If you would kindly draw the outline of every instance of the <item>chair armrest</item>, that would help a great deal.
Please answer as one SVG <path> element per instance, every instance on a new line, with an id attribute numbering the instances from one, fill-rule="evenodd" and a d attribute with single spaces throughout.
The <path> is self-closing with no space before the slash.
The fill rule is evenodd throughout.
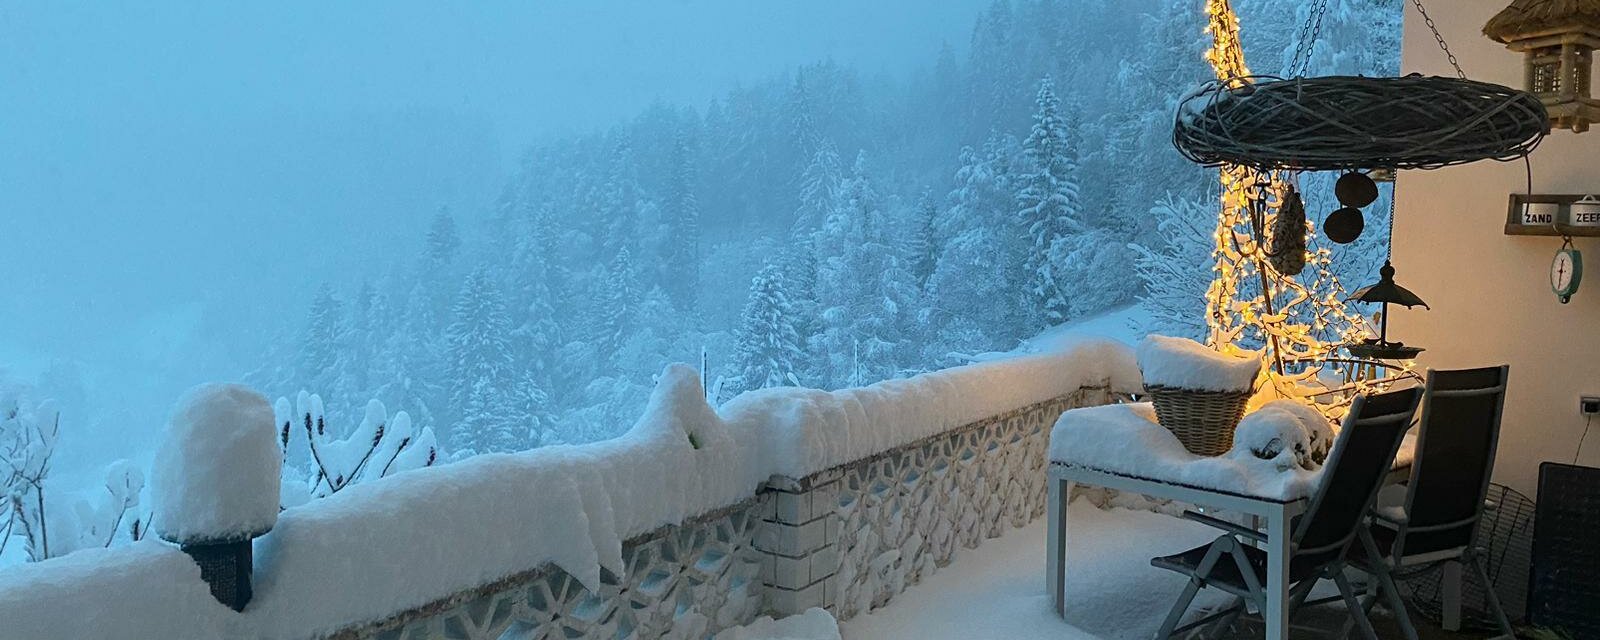
<path id="1" fill-rule="evenodd" d="M 1185 510 L 1182 514 L 1183 518 L 1198 522 L 1224 531 L 1239 536 L 1251 539 L 1260 542 L 1265 542 L 1267 538 L 1264 533 L 1227 521 L 1190 510 Z"/>

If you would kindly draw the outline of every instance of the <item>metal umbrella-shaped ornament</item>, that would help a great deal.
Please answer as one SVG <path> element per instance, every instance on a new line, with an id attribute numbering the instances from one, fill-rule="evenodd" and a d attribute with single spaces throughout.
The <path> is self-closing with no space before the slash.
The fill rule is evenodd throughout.
<path id="1" fill-rule="evenodd" d="M 1374 339 L 1367 339 L 1357 343 L 1346 345 L 1346 349 L 1357 358 L 1372 360 L 1413 360 L 1425 349 L 1387 340 L 1387 330 L 1390 304 L 1398 304 L 1410 308 L 1418 306 L 1428 309 L 1428 305 L 1416 294 L 1395 282 L 1394 277 L 1396 270 L 1388 260 L 1380 271 L 1380 280 L 1376 283 L 1359 289 L 1350 297 L 1349 301 L 1382 304 L 1382 309 L 1379 322 L 1379 336 Z"/>

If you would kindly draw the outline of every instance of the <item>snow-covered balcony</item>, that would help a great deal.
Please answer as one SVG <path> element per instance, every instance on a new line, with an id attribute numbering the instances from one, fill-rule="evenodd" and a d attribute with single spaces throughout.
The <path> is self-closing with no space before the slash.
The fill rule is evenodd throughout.
<path id="1" fill-rule="evenodd" d="M 493 454 L 350 487 L 334 495 L 276 514 L 276 470 L 237 450 L 239 427 L 256 420 L 270 458 L 275 430 L 266 401 L 223 393 L 220 411 L 191 403 L 177 413 L 166 478 L 156 478 L 157 533 L 180 542 L 246 540 L 270 527 L 254 544 L 253 596 L 238 614 L 211 597 L 237 585 L 203 573 L 182 551 L 154 540 L 24 566 L 0 576 L 0 616 L 16 637 L 293 638 L 703 637 L 769 615 L 786 616 L 822 606 L 847 621 L 878 609 L 952 560 L 1044 514 L 1045 447 L 1050 426 L 1065 409 L 1113 401 L 1140 388 L 1130 349 L 1110 339 L 1061 339 L 1044 350 L 834 393 L 784 388 L 747 393 L 716 411 L 707 404 L 697 373 L 685 366 L 667 368 L 638 424 L 622 438 L 585 445 L 556 445 L 516 454 Z"/>
<path id="2" fill-rule="evenodd" d="M 1136 268 L 1154 273 L 1139 304 L 1040 335 L 1013 352 L 940 358 L 971 361 L 963 366 L 831 391 L 768 387 L 711 403 L 700 371 L 672 364 L 656 378 L 646 410 L 622 437 L 475 456 L 432 467 L 431 447 L 391 445 L 378 430 L 431 439 L 377 406 L 347 440 L 324 443 L 313 488 L 328 488 L 316 501 L 280 494 L 278 431 L 285 415 L 322 415 L 312 397 L 277 407 L 243 388 L 215 389 L 184 401 L 153 475 L 156 539 L 82 551 L 0 571 L 0 639 L 121 638 L 292 640 L 338 639 L 812 638 L 940 640 L 947 638 L 1150 638 L 1185 584 L 1182 578 L 1150 566 L 1150 559 L 1208 543 L 1217 531 L 1172 516 L 1177 506 L 1130 493 L 1091 489 L 1068 495 L 1070 570 L 1060 575 L 1064 616 L 1056 613 L 1048 577 L 1050 486 L 1051 431 L 1066 411 L 1119 403 L 1145 389 L 1131 344 L 1155 316 L 1179 312 L 1200 326 L 1195 280 L 1162 289 L 1162 268 L 1189 257 L 1202 268 L 1170 271 L 1211 277 L 1210 201 L 1180 211 L 1176 201 L 1145 193 L 1184 251 L 1131 258 L 1098 235 L 1074 240 L 1139 266 L 1076 259 L 1070 265 L 1098 284 Z M 1532 495 L 1541 461 L 1594 461 L 1581 446 L 1590 421 L 1573 411 L 1578 396 L 1600 393 L 1600 345 L 1591 328 L 1600 299 L 1589 294 L 1558 304 L 1543 285 L 1551 239 L 1502 235 L 1505 195 L 1527 189 L 1522 165 L 1482 165 L 1400 176 L 1391 257 L 1434 309 L 1397 313 L 1390 330 L 1428 348 L 1419 365 L 1446 368 L 1511 363 L 1505 429 L 1494 480 Z M 1503 0 L 1460 0 L 1438 20 L 1465 65 L 1487 79 L 1514 86 L 1522 76 L 1516 57 L 1471 36 Z M 1551 138 L 1532 158 L 1542 192 L 1593 192 L 1598 150 L 1568 136 Z M 1405 27 L 1406 70 L 1448 74 L 1428 27 L 1409 19 Z M 1010 292 L 981 275 L 934 272 L 973 307 Z M 359 468 L 374 457 L 407 473 L 354 484 L 352 476 L 327 477 L 326 468 Z M 1295 622 L 1326 631 L 1339 629 L 1344 617 L 1337 607 Z M 974 241 L 953 258 L 996 266 L 983 243 Z M 776 300 L 773 280 L 758 276 L 752 298 Z M 859 346 L 837 332 L 832 352 Z M 482 294 L 487 280 L 475 274 L 467 293 Z M 1139 460 L 1128 451 L 1105 451 L 1106 459 Z M 1423 637 L 1454 637 L 1425 627 Z M 1208 593 L 1199 608 L 1222 602 Z"/>

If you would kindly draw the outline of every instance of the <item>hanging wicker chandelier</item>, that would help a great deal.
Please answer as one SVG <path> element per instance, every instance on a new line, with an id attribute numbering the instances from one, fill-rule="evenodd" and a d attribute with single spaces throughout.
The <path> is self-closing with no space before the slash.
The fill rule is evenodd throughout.
<path id="1" fill-rule="evenodd" d="M 1268 76 L 1250 76 L 1210 82 L 1181 99 L 1173 132 L 1173 144 L 1187 159 L 1206 166 L 1237 165 L 1262 170 L 1314 171 L 1368 169 L 1431 169 L 1488 159 L 1509 161 L 1531 154 L 1548 131 L 1548 116 L 1540 99 L 1530 93 L 1495 84 L 1465 79 L 1411 75 L 1402 77 L 1336 76 L 1282 79 Z"/>

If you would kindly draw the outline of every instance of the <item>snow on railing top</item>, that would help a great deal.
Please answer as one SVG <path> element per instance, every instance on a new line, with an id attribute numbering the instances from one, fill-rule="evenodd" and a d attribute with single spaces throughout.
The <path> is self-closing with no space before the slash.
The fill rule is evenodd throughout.
<path id="1" fill-rule="evenodd" d="M 308 638 L 383 619 L 551 563 L 597 591 L 602 568 L 621 574 L 623 540 L 749 499 L 773 475 L 799 477 L 887 451 L 975 421 L 1108 382 L 1115 391 L 1137 391 L 1141 380 L 1130 348 L 1113 341 L 1085 340 L 1051 352 L 977 364 L 835 392 L 773 388 L 741 395 L 723 408 L 722 416 L 706 404 L 697 373 L 685 365 L 668 366 L 639 421 L 620 438 L 582 445 L 557 445 L 514 454 L 491 454 L 360 485 L 282 513 L 271 533 L 256 542 L 256 597 L 240 616 L 228 616 L 232 637 Z M 124 584 L 112 576 L 70 577 L 85 582 L 71 609 L 49 604 L 65 617 L 153 580 L 199 584 L 192 566 L 157 577 L 155 563 Z M 0 619 L 11 619 L 13 604 L 54 562 L 29 567 L 25 577 L 0 573 Z M 160 637 L 216 637 L 200 627 L 212 619 L 197 614 L 191 624 L 162 604 L 138 614 L 171 624 Z M 145 544 L 137 550 L 111 550 L 99 556 L 158 553 Z M 92 632 L 70 633 L 53 629 L 40 637 L 81 637 Z"/>
<path id="2" fill-rule="evenodd" d="M 245 637 L 230 628 L 240 616 L 213 598 L 206 583 L 201 580 L 199 567 L 182 551 L 149 538 L 126 546 L 85 550 L 39 562 L 10 567 L 0 574 L 0 637 L 36 640 L 80 638 L 157 638 L 177 640 L 204 640 Z"/>

